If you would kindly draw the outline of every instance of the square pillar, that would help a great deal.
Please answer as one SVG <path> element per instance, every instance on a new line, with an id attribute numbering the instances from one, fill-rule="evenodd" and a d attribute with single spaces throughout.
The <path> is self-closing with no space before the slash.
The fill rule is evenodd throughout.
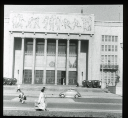
<path id="1" fill-rule="evenodd" d="M 9 65 L 9 76 L 10 78 L 14 78 L 14 37 L 12 31 L 10 34 L 10 45 L 11 43 L 9 50 L 9 58 L 10 56 Z"/>
<path id="2" fill-rule="evenodd" d="M 46 83 L 46 72 L 47 60 L 47 39 L 45 39 L 44 52 L 44 68 L 43 81 L 44 86 Z"/>
<path id="3" fill-rule="evenodd" d="M 36 39 L 34 37 L 33 42 L 33 56 L 32 69 L 32 84 L 34 84 L 35 72 L 35 55 L 36 43 Z"/>
<path id="4" fill-rule="evenodd" d="M 57 85 L 57 63 L 58 51 L 58 39 L 56 39 L 56 51 L 55 64 L 55 85 Z"/>
<path id="5" fill-rule="evenodd" d="M 68 85 L 69 77 L 68 79 L 69 75 L 69 40 L 71 39 L 67 39 L 67 50 L 66 63 L 66 85 Z"/>
<path id="6" fill-rule="evenodd" d="M 77 65 L 77 81 L 79 84 L 80 86 L 82 82 L 81 83 L 81 78 L 80 73 L 81 75 L 80 64 L 80 50 L 81 44 L 81 40 L 78 40 L 78 46 L 77 50 L 78 48 L 77 53 L 78 57 L 76 58 L 78 58 Z"/>
<path id="7" fill-rule="evenodd" d="M 24 64 L 24 40 L 26 39 L 22 38 L 22 43 L 21 56 L 21 65 L 19 73 L 20 77 L 19 80 L 19 84 L 23 84 L 24 82 L 23 76 Z"/>
<path id="8" fill-rule="evenodd" d="M 91 42 L 92 39 L 89 40 L 89 44 L 88 51 L 89 49 L 88 56 L 88 80 L 92 80 L 92 48 L 91 50 L 92 46 L 92 40 Z"/>

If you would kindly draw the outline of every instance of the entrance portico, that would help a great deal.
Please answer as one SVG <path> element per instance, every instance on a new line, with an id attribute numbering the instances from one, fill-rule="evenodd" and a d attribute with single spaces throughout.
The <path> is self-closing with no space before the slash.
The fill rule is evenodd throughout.
<path id="1" fill-rule="evenodd" d="M 93 30 L 89 29 L 85 29 L 84 33 L 80 33 L 79 34 L 80 30 L 77 31 L 78 26 L 73 30 L 69 29 L 64 32 L 64 29 L 57 32 L 57 30 L 55 31 L 47 31 L 45 32 L 38 29 L 37 24 L 35 24 L 35 28 L 32 32 L 31 29 L 26 29 L 29 31 L 26 31 L 23 27 L 21 31 L 20 25 L 17 29 L 13 23 L 13 26 L 10 34 L 12 38 L 12 42 L 14 46 L 13 51 L 12 49 L 13 54 L 12 59 L 12 65 L 14 65 L 12 69 L 12 79 L 13 77 L 17 78 L 17 74 L 19 74 L 18 82 L 21 84 L 54 84 L 56 85 L 61 84 L 61 78 L 63 78 L 63 84 L 70 85 L 74 85 L 78 82 L 80 86 L 82 84 L 82 80 L 87 79 L 92 79 L 88 77 L 92 74 L 87 70 L 91 70 L 91 54 L 90 52 L 92 36 Z M 16 48 L 17 45 L 22 48 Z M 53 29 L 52 25 L 50 28 Z"/>

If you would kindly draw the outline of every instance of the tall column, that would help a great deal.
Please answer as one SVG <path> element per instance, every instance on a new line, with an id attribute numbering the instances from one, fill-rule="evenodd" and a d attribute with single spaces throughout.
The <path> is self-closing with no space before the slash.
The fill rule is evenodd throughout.
<path id="1" fill-rule="evenodd" d="M 89 51 L 88 54 L 88 80 L 92 80 L 92 75 L 91 77 L 92 73 L 92 66 L 91 68 L 92 64 L 92 48 L 91 50 L 92 46 L 92 40 L 91 42 L 92 39 L 89 40 L 89 44 L 88 51 Z"/>
<path id="2" fill-rule="evenodd" d="M 69 40 L 71 39 L 67 39 L 67 51 L 66 64 L 66 85 L 68 85 L 69 77 L 68 79 L 69 75 Z"/>
<path id="3" fill-rule="evenodd" d="M 46 83 L 46 72 L 47 60 L 47 39 L 45 39 L 44 54 L 44 68 L 43 81 L 44 86 Z"/>
<path id="4" fill-rule="evenodd" d="M 58 51 L 58 39 L 56 39 L 56 52 L 55 65 L 55 85 L 57 85 L 57 63 Z"/>
<path id="5" fill-rule="evenodd" d="M 14 78 L 14 37 L 12 32 L 10 35 L 10 39 L 11 43 L 10 41 L 11 44 L 9 52 L 10 52 L 9 55 L 10 53 L 10 57 L 9 64 L 10 62 L 9 68 L 10 68 L 9 72 L 9 76 L 10 78 Z"/>
<path id="6" fill-rule="evenodd" d="M 34 37 L 33 42 L 33 56 L 32 69 L 32 84 L 34 84 L 35 72 L 34 73 L 35 69 L 35 55 L 36 43 L 36 39 Z"/>
<path id="7" fill-rule="evenodd" d="M 21 65 L 19 74 L 20 74 L 19 84 L 25 83 L 24 82 L 23 76 L 24 64 L 24 40 L 26 39 L 22 38 L 22 43 L 21 56 Z"/>
<path id="8" fill-rule="evenodd" d="M 81 75 L 80 64 L 80 50 L 81 44 L 81 40 L 78 40 L 78 51 L 77 49 L 78 53 L 77 51 L 78 55 L 77 68 L 77 81 L 79 84 L 80 86 L 81 84 L 81 78 L 80 73 Z"/>

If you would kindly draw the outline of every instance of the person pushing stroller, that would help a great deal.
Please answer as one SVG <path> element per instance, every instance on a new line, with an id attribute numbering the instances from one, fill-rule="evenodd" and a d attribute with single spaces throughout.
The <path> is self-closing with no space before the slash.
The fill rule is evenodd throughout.
<path id="1" fill-rule="evenodd" d="M 35 103 L 35 109 L 38 110 L 36 109 L 46 111 L 47 110 L 46 107 L 47 107 L 46 96 L 44 92 L 45 88 L 44 86 L 43 89 L 42 88 L 39 96 L 38 102 Z"/>
<path id="2" fill-rule="evenodd" d="M 20 101 L 18 102 L 21 102 L 23 104 L 25 101 L 26 100 L 26 96 L 24 94 L 21 90 L 19 90 L 20 94 L 19 95 Z"/>

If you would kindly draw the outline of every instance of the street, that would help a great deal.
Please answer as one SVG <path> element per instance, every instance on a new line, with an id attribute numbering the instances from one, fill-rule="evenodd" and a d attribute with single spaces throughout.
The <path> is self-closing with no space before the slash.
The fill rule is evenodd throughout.
<path id="1" fill-rule="evenodd" d="M 80 98 L 76 99 L 72 98 L 62 98 L 56 97 L 52 98 L 51 97 L 47 98 L 47 109 L 50 111 L 58 110 L 59 111 L 66 111 L 64 110 L 73 111 L 89 111 L 102 112 L 100 111 L 107 112 L 115 112 L 122 113 L 122 99 L 116 99 L 100 98 Z M 38 99 L 39 98 L 35 96 L 31 97 L 28 97 L 25 103 L 23 104 L 22 105 L 19 101 L 19 98 L 16 96 L 10 96 L 4 95 L 4 100 L 3 104 L 4 110 L 28 110 L 33 111 L 34 109 L 34 101 Z"/>

